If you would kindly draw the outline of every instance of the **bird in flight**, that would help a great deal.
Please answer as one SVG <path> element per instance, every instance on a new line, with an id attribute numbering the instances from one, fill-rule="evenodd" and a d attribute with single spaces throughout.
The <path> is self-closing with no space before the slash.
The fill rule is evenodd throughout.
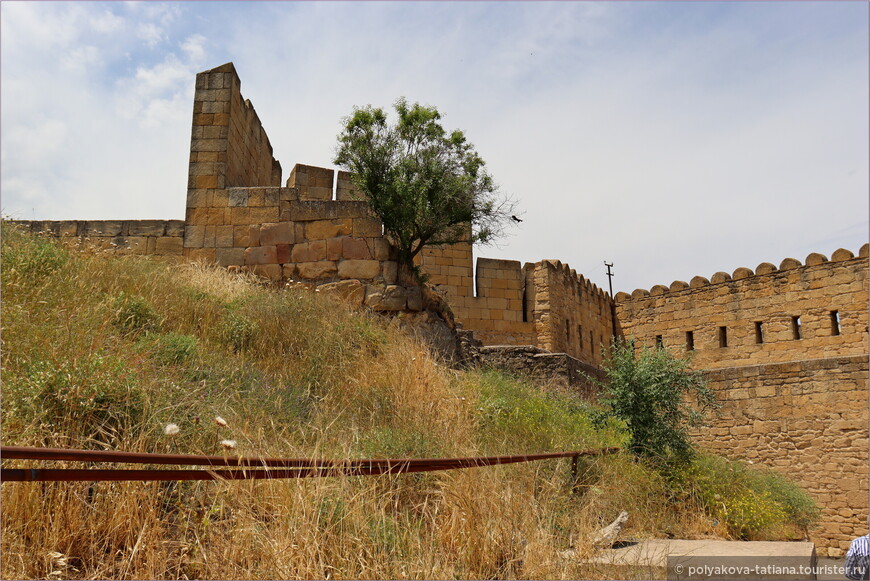
<path id="1" fill-rule="evenodd" d="M 516 215 L 511 215 L 511 219 L 518 223 L 521 223 L 523 220 L 515 216 Z"/>

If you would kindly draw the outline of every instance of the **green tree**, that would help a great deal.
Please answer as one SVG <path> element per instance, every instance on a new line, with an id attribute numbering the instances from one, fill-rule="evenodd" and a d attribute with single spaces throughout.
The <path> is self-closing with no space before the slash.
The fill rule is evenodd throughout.
<path id="1" fill-rule="evenodd" d="M 400 271 L 408 277 L 413 270 L 413 260 L 425 246 L 449 244 L 465 241 L 472 243 L 487 243 L 500 236 L 510 220 L 513 204 L 500 196 L 483 160 L 459 129 L 448 133 L 439 122 L 441 116 L 436 108 L 407 103 L 403 97 L 394 104 L 399 120 L 391 126 L 383 109 L 369 106 L 354 109 L 353 114 L 343 120 L 334 162 L 351 173 L 356 187 L 367 199 L 373 212 L 381 219 L 398 252 Z"/>
<path id="2" fill-rule="evenodd" d="M 656 461 L 681 462 L 691 459 L 694 450 L 689 437 L 689 428 L 702 425 L 705 413 L 718 407 L 713 393 L 700 373 L 689 369 L 689 359 L 674 356 L 664 348 L 641 347 L 636 354 L 632 342 L 618 341 L 612 345 L 609 356 L 604 365 L 607 381 L 600 384 L 602 391 L 601 401 L 608 407 L 609 414 L 625 421 L 630 434 L 630 448 L 633 453 Z"/>

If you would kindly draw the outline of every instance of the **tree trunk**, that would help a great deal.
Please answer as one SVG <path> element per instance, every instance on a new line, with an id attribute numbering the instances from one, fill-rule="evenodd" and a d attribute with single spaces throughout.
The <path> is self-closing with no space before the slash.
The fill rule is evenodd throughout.
<path id="1" fill-rule="evenodd" d="M 419 286 L 420 282 L 419 281 L 417 272 L 412 262 L 410 262 L 403 260 L 399 260 L 397 272 L 397 284 L 404 286 Z"/>

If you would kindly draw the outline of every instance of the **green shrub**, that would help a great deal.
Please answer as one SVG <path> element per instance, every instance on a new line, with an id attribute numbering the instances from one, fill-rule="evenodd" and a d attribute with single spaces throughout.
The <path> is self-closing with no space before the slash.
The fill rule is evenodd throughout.
<path id="1" fill-rule="evenodd" d="M 631 436 L 629 447 L 634 454 L 654 460 L 663 465 L 688 462 L 694 452 L 687 428 L 701 425 L 705 411 L 716 408 L 714 396 L 699 373 L 689 370 L 689 360 L 674 356 L 665 349 L 642 347 L 637 355 L 631 342 L 617 342 L 611 348 L 609 356 L 604 365 L 607 381 L 600 384 L 602 391 L 601 401 L 609 410 L 609 414 L 624 421 Z M 696 405 L 690 405 L 687 398 L 694 398 Z"/>
<path id="2" fill-rule="evenodd" d="M 23 374 L 10 378 L 11 385 L 6 386 L 9 396 L 5 403 L 12 406 L 11 414 L 19 421 L 28 422 L 44 434 L 62 433 L 79 445 L 92 440 L 105 442 L 127 436 L 130 429 L 141 427 L 144 414 L 144 395 L 128 362 L 115 356 L 96 353 L 80 359 L 58 363 L 47 361 L 34 361 Z"/>
<path id="3" fill-rule="evenodd" d="M 176 365 L 190 362 L 196 358 L 198 351 L 198 342 L 196 338 L 190 335 L 171 332 L 166 333 L 150 334 L 142 341 L 158 362 L 164 365 Z"/>
<path id="4" fill-rule="evenodd" d="M 818 519 L 819 510 L 814 500 L 797 485 L 781 475 L 766 468 L 750 467 L 741 462 L 730 461 L 714 455 L 700 454 L 683 470 L 677 471 L 672 477 L 672 483 L 680 487 L 684 492 L 700 500 L 708 514 L 722 523 L 730 535 L 739 539 L 753 540 L 788 537 L 805 537 L 808 528 Z"/>
<path id="5" fill-rule="evenodd" d="M 149 302 L 143 296 L 131 295 L 123 292 L 114 299 L 113 304 L 114 315 L 113 322 L 125 334 L 136 334 L 142 332 L 152 331 L 158 329 L 162 321 L 160 316 Z"/>
<path id="6" fill-rule="evenodd" d="M 251 345 L 254 339 L 257 328 L 256 322 L 234 310 L 228 310 L 219 330 L 219 335 L 221 340 L 237 352 L 243 351 Z"/>
<path id="7" fill-rule="evenodd" d="M 54 241 L 24 234 L 19 227 L 5 223 L 2 227 L 3 240 L 2 263 L 3 276 L 19 278 L 33 281 L 43 279 L 53 274 L 62 268 L 68 263 L 70 256 L 68 251 L 61 247 Z"/>

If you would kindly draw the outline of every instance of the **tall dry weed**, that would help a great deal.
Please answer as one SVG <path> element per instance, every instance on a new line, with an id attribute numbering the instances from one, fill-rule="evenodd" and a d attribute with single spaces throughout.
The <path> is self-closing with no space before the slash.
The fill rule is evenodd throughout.
<path id="1" fill-rule="evenodd" d="M 525 453 L 609 445 L 618 441 L 618 429 L 594 430 L 581 406 L 568 397 L 542 394 L 530 386 L 498 374 L 454 371 L 437 364 L 423 347 L 373 315 L 354 312 L 330 298 L 298 289 L 270 290 L 251 278 L 197 265 L 164 264 L 148 259 L 66 249 L 3 226 L 2 261 L 2 418 L 3 444 L 221 455 L 221 440 L 235 440 L 234 454 L 313 458 L 414 457 Z M 0 569 L 3 578 L 117 578 L 121 579 L 246 578 L 577 578 L 584 570 L 558 556 L 560 550 L 584 544 L 594 529 L 625 507 L 632 508 L 631 534 L 660 533 L 668 508 L 652 474 L 620 457 L 589 462 L 576 488 L 572 485 L 568 460 L 425 474 L 263 481 L 145 483 L 7 483 L 2 486 Z M 4 468 L 34 464 L 4 460 Z M 56 461 L 43 466 L 74 466 Z"/>

